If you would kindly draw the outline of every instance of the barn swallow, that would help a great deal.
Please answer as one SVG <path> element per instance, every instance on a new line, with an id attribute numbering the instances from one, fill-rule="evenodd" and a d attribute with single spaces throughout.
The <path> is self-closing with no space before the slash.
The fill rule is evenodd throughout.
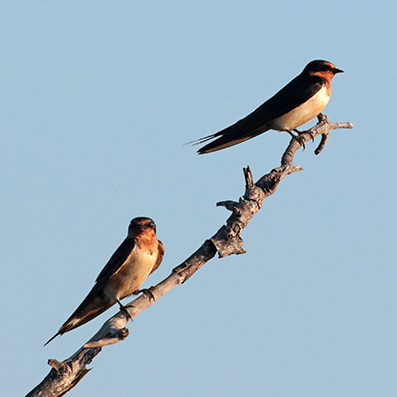
<path id="1" fill-rule="evenodd" d="M 200 144 L 217 137 L 219 138 L 199 149 L 198 154 L 204 154 L 220 150 L 250 139 L 271 129 L 288 132 L 291 136 L 295 136 L 292 132 L 302 133 L 296 129 L 320 114 L 329 101 L 331 93 L 331 81 L 335 74 L 343 72 L 330 62 L 322 60 L 314 60 L 307 65 L 300 74 L 268 100 L 250 114 L 232 125 L 216 133 L 190 143 Z"/>
<path id="2" fill-rule="evenodd" d="M 120 300 L 132 294 L 141 292 L 138 290 L 148 276 L 158 268 L 164 256 L 164 245 L 156 236 L 156 227 L 155 223 L 152 219 L 145 217 L 138 217 L 131 220 L 128 230 L 128 235 L 112 256 L 97 278 L 94 286 L 87 296 L 80 305 L 59 330 L 45 345 L 52 341 L 57 336 L 63 334 L 86 323 L 101 314 L 116 303 L 119 303 L 120 307 L 125 310 Z"/>

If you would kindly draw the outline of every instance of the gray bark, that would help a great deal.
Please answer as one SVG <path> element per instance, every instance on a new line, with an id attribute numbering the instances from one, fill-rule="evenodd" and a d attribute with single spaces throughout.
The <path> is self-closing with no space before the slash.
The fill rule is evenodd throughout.
<path id="1" fill-rule="evenodd" d="M 321 141 L 314 154 L 319 154 L 328 140 L 330 130 L 342 128 L 353 128 L 352 123 L 329 123 L 326 117 L 320 114 L 318 118 L 320 122 L 310 130 L 299 135 L 299 139 L 292 138 L 281 160 L 281 165 L 262 177 L 255 183 L 249 166 L 243 170 L 245 178 L 245 194 L 237 201 L 229 200 L 217 203 L 217 206 L 223 206 L 232 213 L 224 225 L 195 252 L 181 264 L 173 269 L 171 274 L 164 280 L 150 289 L 150 293 L 143 294 L 125 306 L 128 311 L 130 319 L 121 311 L 106 321 L 97 333 L 73 355 L 62 362 L 52 359 L 47 362 L 52 368 L 43 381 L 26 396 L 34 397 L 62 396 L 78 384 L 81 379 L 91 370 L 85 367 L 101 352 L 102 347 L 122 341 L 128 336 L 129 330 L 124 326 L 127 322 L 148 307 L 173 288 L 187 281 L 193 274 L 218 253 L 219 257 L 223 257 L 233 254 L 241 254 L 246 253 L 242 247 L 243 241 L 240 235 L 249 222 L 262 206 L 264 199 L 273 194 L 276 190 L 281 180 L 292 173 L 302 170 L 302 167 L 294 166 L 293 161 L 296 151 L 305 143 L 317 136 L 321 135 Z"/>

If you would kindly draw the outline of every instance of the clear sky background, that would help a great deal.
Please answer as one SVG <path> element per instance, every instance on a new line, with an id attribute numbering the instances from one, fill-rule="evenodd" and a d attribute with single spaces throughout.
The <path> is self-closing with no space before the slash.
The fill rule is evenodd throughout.
<path id="1" fill-rule="evenodd" d="M 274 397 L 343 396 L 395 396 L 397 388 L 396 187 L 395 163 L 396 55 L 396 5 L 391 1 L 363 2 L 351 0 L 329 2 L 309 1 L 182 1 L 36 1 L 2 2 L 0 17 L 1 242 L 0 252 L 2 269 L 0 347 L 1 396 L 25 395 L 49 373 L 48 358 L 66 359 L 88 340 L 117 308 L 43 347 L 88 293 L 101 269 L 125 237 L 129 221 L 136 216 L 150 216 L 157 222 L 158 236 L 167 247 L 163 264 L 144 284 L 145 288 L 158 283 L 223 225 L 230 213 L 214 205 L 218 200 L 237 200 L 244 192 L 243 166 L 250 165 L 256 180 L 276 166 L 289 141 L 288 134 L 271 131 L 245 143 L 217 153 L 201 156 L 184 143 L 223 129 L 248 114 L 293 78 L 313 59 L 327 59 L 346 72 L 334 77 L 332 98 L 324 112 L 331 121 L 354 123 L 354 130 L 334 130 L 321 156 L 312 154 L 318 142 L 297 153 L 295 163 L 305 169 L 286 178 L 243 232 L 245 255 L 211 260 L 184 285 L 177 287 L 136 318 L 125 341 L 106 349 L 91 363 L 92 370 L 69 396 L 143 395 L 148 396 L 270 396 Z"/>

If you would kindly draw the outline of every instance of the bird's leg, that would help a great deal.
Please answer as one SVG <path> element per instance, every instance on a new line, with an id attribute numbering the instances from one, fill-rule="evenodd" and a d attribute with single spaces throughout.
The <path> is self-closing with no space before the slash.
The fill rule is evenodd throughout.
<path id="1" fill-rule="evenodd" d="M 121 300 L 117 300 L 117 302 L 119 305 L 120 309 L 124 314 L 126 317 L 128 321 L 128 319 L 132 321 L 133 321 L 133 320 L 125 306 L 119 301 Z"/>
<path id="2" fill-rule="evenodd" d="M 156 300 L 152 291 L 154 288 L 153 286 L 147 289 L 143 289 L 135 291 L 134 294 L 137 294 L 142 293 L 146 295 L 149 299 L 149 301 L 153 300 L 154 301 Z"/>
<path id="3" fill-rule="evenodd" d="M 299 134 L 298 135 L 292 134 L 294 133 L 290 130 L 284 130 L 291 135 L 291 137 L 296 139 L 301 146 L 302 146 L 303 150 L 305 150 L 305 142 L 303 138 L 299 135 L 301 132 L 300 132 L 295 129 L 293 130 L 298 133 Z"/>
<path id="4" fill-rule="evenodd" d="M 324 122 L 328 122 L 327 116 L 322 114 L 323 113 L 319 113 L 317 116 L 318 120 L 318 123 L 320 123 L 324 121 Z"/>

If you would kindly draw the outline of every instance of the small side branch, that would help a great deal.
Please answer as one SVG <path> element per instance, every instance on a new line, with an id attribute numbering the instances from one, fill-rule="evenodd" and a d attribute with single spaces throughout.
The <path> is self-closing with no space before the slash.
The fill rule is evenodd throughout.
<path id="1" fill-rule="evenodd" d="M 50 372 L 39 385 L 34 388 L 26 397 L 43 397 L 52 396 L 56 397 L 64 395 L 78 384 L 78 382 L 91 370 L 86 368 L 86 365 L 90 364 L 93 359 L 101 350 L 99 347 L 94 349 L 86 350 L 81 349 L 68 359 L 63 362 L 60 362 L 54 359 L 48 360 L 48 363 L 52 368 Z"/>
<path id="2" fill-rule="evenodd" d="M 243 241 L 240 235 L 251 219 L 262 207 L 264 199 L 276 192 L 279 182 L 290 174 L 302 170 L 302 167 L 293 165 L 294 155 L 301 145 L 317 136 L 321 135 L 321 141 L 314 154 L 320 154 L 328 140 L 330 130 L 342 128 L 353 128 L 352 123 L 329 123 L 325 115 L 319 114 L 319 123 L 310 130 L 299 135 L 299 139 L 292 138 L 282 157 L 280 166 L 274 169 L 254 183 L 254 178 L 249 166 L 244 168 L 245 188 L 245 194 L 237 201 L 228 200 L 219 202 L 216 206 L 223 206 L 232 213 L 222 227 L 209 239 L 204 242 L 199 249 L 178 266 L 174 268 L 171 274 L 164 280 L 150 289 L 151 294 L 143 294 L 125 306 L 128 316 L 123 311 L 119 312 L 104 323 L 98 332 L 74 354 L 69 358 L 61 362 L 54 359 L 49 360 L 49 365 L 53 368 L 44 380 L 26 396 L 33 397 L 62 396 L 70 390 L 90 371 L 86 367 L 101 350 L 105 346 L 120 342 L 128 336 L 129 331 L 125 326 L 128 321 L 134 317 L 176 286 L 185 282 L 200 268 L 218 253 L 219 257 L 223 257 L 233 254 L 241 254 L 246 253 L 242 247 Z"/>

